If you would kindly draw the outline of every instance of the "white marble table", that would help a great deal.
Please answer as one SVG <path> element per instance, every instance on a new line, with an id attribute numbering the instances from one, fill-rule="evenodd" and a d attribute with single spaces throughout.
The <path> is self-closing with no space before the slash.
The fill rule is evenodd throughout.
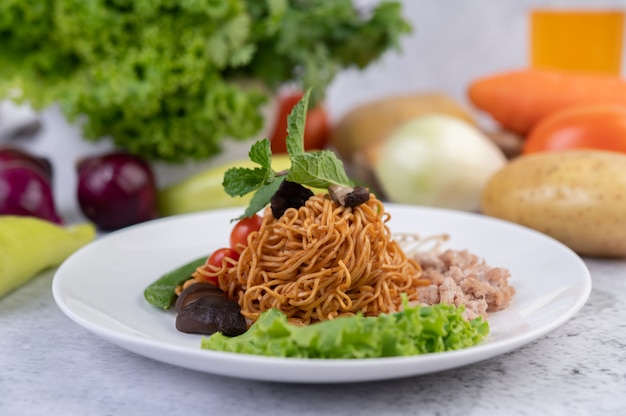
<path id="1" fill-rule="evenodd" d="M 626 415 L 626 260 L 610 261 L 586 259 L 593 277 L 593 289 L 590 299 L 580 312 L 564 325 L 535 342 L 520 349 L 475 365 L 418 377 L 380 382 L 334 385 L 295 385 L 241 380 L 206 374 L 171 366 L 133 354 L 91 334 L 65 316 L 55 304 L 51 291 L 52 272 L 45 273 L 0 301 L 0 416 L 55 415 L 195 415 L 239 415 L 262 414 L 285 415 L 406 415 L 410 414 L 447 415 L 616 415 Z"/>

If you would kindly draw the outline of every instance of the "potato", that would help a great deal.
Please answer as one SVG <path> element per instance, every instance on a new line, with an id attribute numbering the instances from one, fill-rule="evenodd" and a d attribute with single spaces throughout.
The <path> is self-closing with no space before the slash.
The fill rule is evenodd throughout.
<path id="1" fill-rule="evenodd" d="M 516 158 L 492 176 L 483 190 L 481 198 L 482 212 L 487 215 L 507 220 L 533 228 L 560 241 L 581 255 L 605 257 L 626 257 L 626 154 L 595 150 L 567 150 L 569 151 L 537 153 Z"/>

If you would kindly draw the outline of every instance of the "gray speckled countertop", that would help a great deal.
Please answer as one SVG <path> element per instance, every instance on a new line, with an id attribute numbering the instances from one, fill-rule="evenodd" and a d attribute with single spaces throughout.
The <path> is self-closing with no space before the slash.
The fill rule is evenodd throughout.
<path id="1" fill-rule="evenodd" d="M 587 260 L 593 279 L 593 290 L 589 300 L 580 312 L 564 325 L 535 342 L 515 351 L 471 366 L 418 377 L 380 382 L 334 385 L 297 385 L 240 380 L 201 373 L 168 365 L 133 354 L 93 335 L 67 318 L 56 306 L 51 291 L 52 272 L 45 273 L 0 301 L 0 414 L 5 416 L 52 415 L 119 415 L 168 414 L 245 415 L 252 414 L 297 415 L 412 414 L 451 415 L 505 414 L 524 415 L 621 415 L 626 414 L 626 267 L 626 261 Z"/>

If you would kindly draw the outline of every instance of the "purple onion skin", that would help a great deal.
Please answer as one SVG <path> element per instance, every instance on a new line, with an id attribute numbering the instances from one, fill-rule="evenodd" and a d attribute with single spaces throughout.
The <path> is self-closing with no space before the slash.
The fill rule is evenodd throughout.
<path id="1" fill-rule="evenodd" d="M 119 152 L 107 154 L 83 159 L 77 163 L 78 183 L 77 193 L 79 205 L 84 215 L 94 223 L 100 230 L 111 231 L 142 222 L 157 218 L 158 214 L 156 206 L 157 192 L 154 175 L 149 165 L 139 157 Z"/>
<path id="2" fill-rule="evenodd" d="M 28 166 L 32 166 L 40 170 L 44 175 L 48 182 L 52 183 L 53 172 L 52 165 L 48 158 L 36 156 L 16 148 L 4 146 L 0 146 L 0 163 L 7 162 L 20 162 Z"/>
<path id="3" fill-rule="evenodd" d="M 63 220 L 57 213 L 54 201 L 50 182 L 44 172 L 28 163 L 17 160 L 9 162 L 0 160 L 0 215 L 34 216 L 58 224 L 62 224 Z"/>

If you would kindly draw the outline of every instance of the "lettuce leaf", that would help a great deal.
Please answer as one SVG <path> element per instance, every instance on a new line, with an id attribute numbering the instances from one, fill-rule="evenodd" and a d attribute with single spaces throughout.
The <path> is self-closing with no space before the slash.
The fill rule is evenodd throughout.
<path id="1" fill-rule="evenodd" d="M 370 358 L 415 355 L 461 349 L 475 345 L 482 341 L 489 333 L 489 324 L 480 317 L 469 322 L 461 316 L 465 308 L 442 304 L 430 306 L 409 306 L 405 304 L 404 311 L 394 314 L 383 314 L 376 317 L 350 316 L 305 326 L 299 326 L 289 323 L 286 316 L 276 309 L 267 310 L 247 332 L 239 336 L 230 338 L 218 333 L 201 340 L 201 348 L 220 351 L 280 357 L 303 358 Z"/>
<path id="2" fill-rule="evenodd" d="M 132 0 L 83 1 L 71 0 L 1 0 L 0 9 L 0 96 L 26 101 L 38 110 L 57 103 L 68 119 L 80 123 L 85 139 L 96 141 L 109 136 L 117 147 L 148 159 L 175 162 L 206 159 L 220 153 L 223 139 L 245 140 L 256 136 L 264 124 L 262 108 L 278 87 L 286 83 L 293 83 L 304 88 L 313 87 L 319 99 L 339 70 L 349 67 L 363 68 L 387 50 L 399 45 L 398 38 L 412 29 L 401 16 L 399 3 L 383 1 L 369 12 L 358 10 L 351 0 L 211 0 Z"/>

